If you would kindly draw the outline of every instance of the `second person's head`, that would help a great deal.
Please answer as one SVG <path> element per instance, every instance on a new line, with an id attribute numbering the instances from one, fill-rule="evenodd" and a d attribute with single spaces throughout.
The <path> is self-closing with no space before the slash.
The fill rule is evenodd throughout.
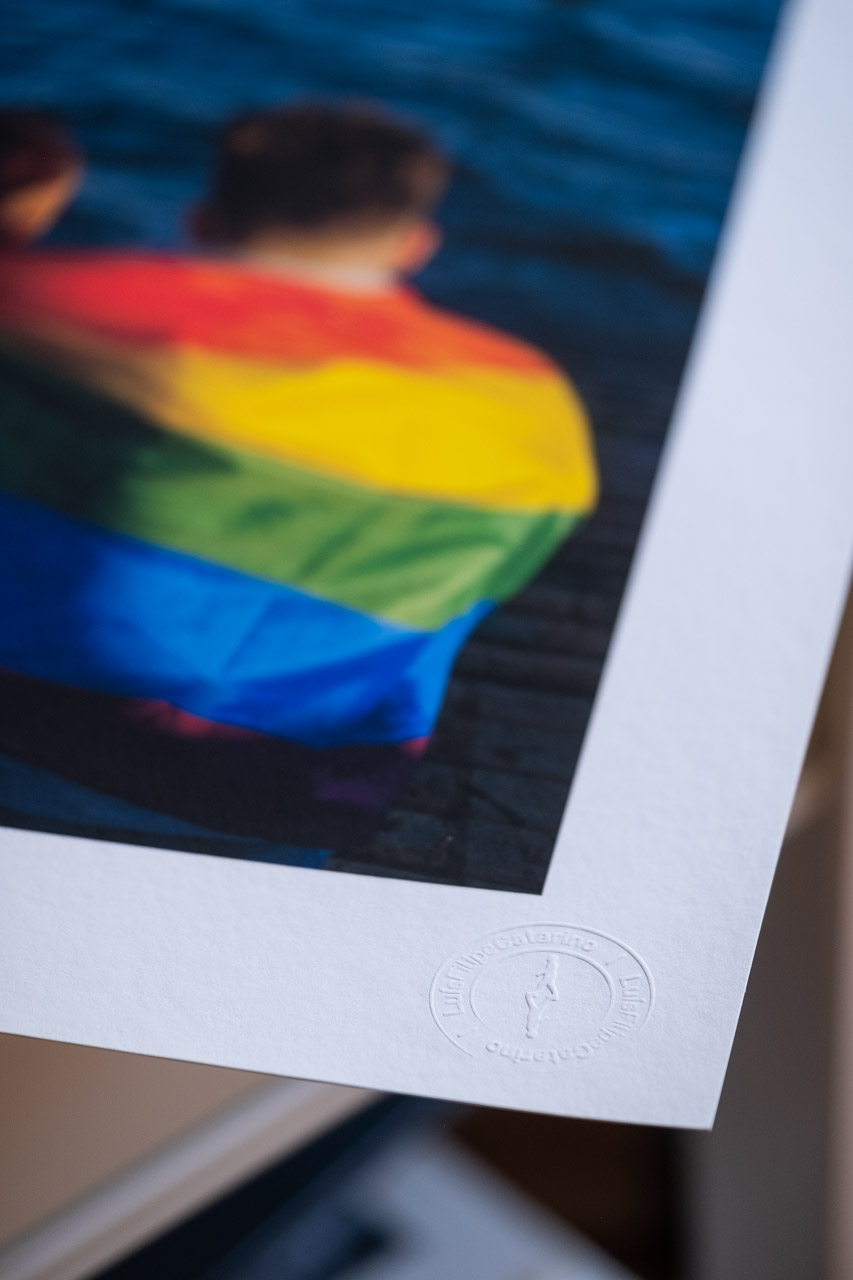
<path id="1" fill-rule="evenodd" d="M 253 111 L 238 117 L 223 130 L 211 192 L 194 214 L 193 229 L 198 240 L 221 251 L 252 252 L 334 267 L 375 269 L 397 275 L 416 272 L 435 252 L 440 236 L 430 216 L 447 183 L 449 164 L 426 134 L 374 107 L 305 104 Z"/>

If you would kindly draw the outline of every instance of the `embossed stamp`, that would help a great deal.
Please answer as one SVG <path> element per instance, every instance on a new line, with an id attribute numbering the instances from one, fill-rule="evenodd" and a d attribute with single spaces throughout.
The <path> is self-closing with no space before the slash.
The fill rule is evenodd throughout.
<path id="1" fill-rule="evenodd" d="M 652 981 L 645 963 L 620 941 L 585 927 L 559 924 L 531 924 L 494 932 L 444 962 L 433 980 L 430 999 L 434 1019 L 448 1038 L 462 1050 L 480 1058 L 539 1067 L 551 1067 L 584 1061 L 611 1044 L 635 1033 L 649 1015 L 653 997 Z"/>

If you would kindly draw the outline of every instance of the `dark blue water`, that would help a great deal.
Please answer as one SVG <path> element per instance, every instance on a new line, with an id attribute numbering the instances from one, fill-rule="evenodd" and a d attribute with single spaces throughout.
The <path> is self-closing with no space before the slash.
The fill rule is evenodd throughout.
<path id="1" fill-rule="evenodd" d="M 673 369 L 682 355 L 714 248 L 778 7 L 775 0 L 258 0 L 6 0 L 3 78 L 5 100 L 52 105 L 68 116 L 91 161 L 85 188 L 54 241 L 184 247 L 183 212 L 204 187 L 216 124 L 238 108 L 308 95 L 376 98 L 428 125 L 458 162 L 457 178 L 441 214 L 447 237 L 445 249 L 420 282 L 433 299 L 531 337 L 575 369 L 599 362 L 587 378 L 607 378 L 602 351 L 653 350 Z"/>

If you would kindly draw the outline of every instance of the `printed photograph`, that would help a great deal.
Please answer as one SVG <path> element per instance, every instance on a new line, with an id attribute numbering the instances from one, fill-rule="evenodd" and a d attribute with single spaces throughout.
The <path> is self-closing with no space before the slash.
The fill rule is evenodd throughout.
<path id="1" fill-rule="evenodd" d="M 541 894 L 675 402 L 777 19 L 778 0 L 286 0 L 30 0 L 7 17 L 0 141 L 0 825 L 137 846 L 480 888 Z"/>

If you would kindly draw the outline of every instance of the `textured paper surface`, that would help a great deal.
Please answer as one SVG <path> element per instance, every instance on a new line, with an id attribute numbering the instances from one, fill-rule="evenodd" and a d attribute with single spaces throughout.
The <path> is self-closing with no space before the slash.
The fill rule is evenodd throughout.
<path id="1" fill-rule="evenodd" d="M 544 891 L 540 896 L 327 873 L 9 830 L 0 831 L 3 924 L 0 945 L 0 1030 L 270 1072 L 578 1116 L 700 1127 L 712 1121 L 769 886 L 847 586 L 853 540 L 851 389 L 847 372 L 853 293 L 851 148 L 853 13 L 841 0 L 800 0 L 786 12 L 654 496 Z"/>

